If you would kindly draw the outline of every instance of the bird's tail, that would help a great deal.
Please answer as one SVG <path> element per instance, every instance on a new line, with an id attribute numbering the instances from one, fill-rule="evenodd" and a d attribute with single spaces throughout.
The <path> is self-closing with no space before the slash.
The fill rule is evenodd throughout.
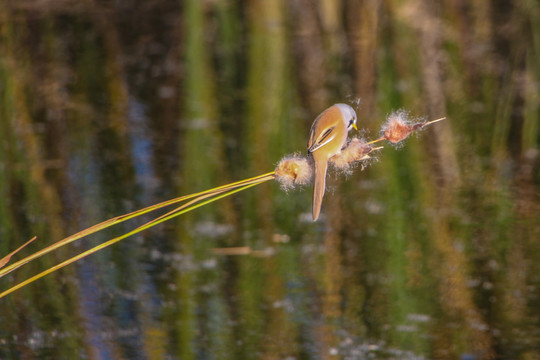
<path id="1" fill-rule="evenodd" d="M 315 161 L 315 170 L 314 191 L 312 209 L 313 221 L 316 221 L 318 219 L 320 212 L 323 198 L 325 190 L 325 181 L 326 177 L 327 167 L 328 160 L 324 157 Z"/>

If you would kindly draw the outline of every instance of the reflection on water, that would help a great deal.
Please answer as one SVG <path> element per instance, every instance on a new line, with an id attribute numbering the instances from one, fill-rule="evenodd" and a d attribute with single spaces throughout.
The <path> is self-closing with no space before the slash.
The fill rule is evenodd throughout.
<path id="1" fill-rule="evenodd" d="M 311 188 L 285 193 L 269 182 L 126 240 L 0 300 L 0 358 L 185 359 L 320 359 L 482 359 L 487 358 L 530 359 L 539 357 L 540 190 L 539 123 L 540 50 L 539 5 L 524 0 L 511 3 L 410 0 L 401 2 L 313 1 L 210 1 L 44 2 L 31 0 L 0 5 L 0 170 L 0 254 L 8 253 L 36 234 L 39 239 L 24 251 L 24 255 L 102 220 L 167 199 L 270 171 L 283 155 L 304 150 L 313 117 L 333 102 L 359 103 L 359 123 L 368 138 L 375 137 L 385 116 L 400 107 L 425 118 L 449 117 L 396 149 L 388 145 L 367 169 L 349 174 L 331 174 L 321 222 L 310 222 Z M 91 246 L 128 231 L 141 222 L 131 222 L 103 232 L 9 274 L 0 281 L 2 289 Z"/>

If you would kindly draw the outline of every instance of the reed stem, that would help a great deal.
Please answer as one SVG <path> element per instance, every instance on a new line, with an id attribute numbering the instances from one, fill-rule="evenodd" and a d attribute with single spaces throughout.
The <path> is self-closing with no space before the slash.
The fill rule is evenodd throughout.
<path id="1" fill-rule="evenodd" d="M 0 277 L 52 251 L 69 244 L 74 241 L 109 227 L 145 214 L 158 209 L 184 201 L 191 200 L 121 236 L 114 238 L 60 263 L 0 293 L 1 298 L 22 287 L 59 269 L 137 233 L 192 210 L 251 187 L 276 178 L 276 172 L 272 171 L 261 175 L 224 185 L 201 192 L 176 198 L 123 215 L 115 217 L 81 231 L 57 242 L 8 266 L 0 269 Z M 444 117 L 417 125 L 417 128 L 423 127 L 447 119 Z M 5 265 L 18 250 L 0 259 L 0 266 Z M 386 135 L 366 143 L 367 146 L 388 139 Z M 370 151 L 381 149 L 377 148 Z"/>
<path id="2" fill-rule="evenodd" d="M 244 183 L 243 186 L 235 188 L 230 184 L 220 187 L 221 191 L 217 193 L 207 194 L 202 195 L 195 199 L 161 216 L 146 223 L 127 233 L 107 241 L 77 255 L 70 258 L 15 285 L 0 293 L 0 299 L 23 287 L 45 276 L 85 257 L 114 244 L 130 236 L 141 232 L 161 223 L 210 203 L 270 180 L 273 179 L 273 174 L 269 173 L 260 176 L 235 183 Z M 210 199 L 199 202 L 214 195 L 218 195 Z"/>
<path id="3" fill-rule="evenodd" d="M 92 226 L 53 244 L 26 257 L 10 265 L 0 269 L 0 278 L 22 266 L 44 255 L 61 247 L 69 244 L 79 239 L 134 218 L 159 209 L 187 200 L 208 195 L 209 196 L 224 192 L 237 187 L 255 183 L 258 184 L 273 179 L 274 172 L 270 172 L 265 174 L 242 180 L 201 192 L 183 196 L 156 204 L 133 212 L 112 218 Z"/>

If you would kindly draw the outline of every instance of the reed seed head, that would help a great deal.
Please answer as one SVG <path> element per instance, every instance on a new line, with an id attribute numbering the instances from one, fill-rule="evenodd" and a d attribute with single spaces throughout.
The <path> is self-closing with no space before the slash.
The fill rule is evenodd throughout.
<path id="1" fill-rule="evenodd" d="M 388 117 L 386 123 L 382 126 L 381 132 L 386 140 L 387 140 L 391 143 L 396 144 L 402 141 L 408 137 L 411 133 L 423 126 L 423 124 L 419 123 L 412 123 L 408 118 L 408 114 L 404 111 L 401 110 L 393 113 Z"/>
<path id="2" fill-rule="evenodd" d="M 348 171 L 352 165 L 359 161 L 365 160 L 370 158 L 369 154 L 374 148 L 370 145 L 366 144 L 365 140 L 356 137 L 352 138 L 347 147 L 341 150 L 342 151 L 329 159 L 329 162 L 336 168 L 344 171 Z"/>
<path id="3" fill-rule="evenodd" d="M 293 188 L 298 185 L 300 186 L 308 184 L 311 180 L 312 176 L 312 167 L 307 158 L 299 155 L 288 155 L 279 162 L 275 170 L 275 177 L 285 191 Z"/>

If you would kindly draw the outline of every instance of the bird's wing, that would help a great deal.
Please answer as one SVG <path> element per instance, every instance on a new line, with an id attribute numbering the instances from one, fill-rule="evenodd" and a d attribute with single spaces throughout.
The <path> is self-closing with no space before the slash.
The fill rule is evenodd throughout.
<path id="1" fill-rule="evenodd" d="M 332 126 L 324 131 L 315 139 L 315 133 L 313 128 L 311 129 L 310 138 L 308 145 L 308 154 L 313 152 L 318 149 L 327 144 L 335 138 L 336 134 L 334 130 L 336 126 Z"/>

